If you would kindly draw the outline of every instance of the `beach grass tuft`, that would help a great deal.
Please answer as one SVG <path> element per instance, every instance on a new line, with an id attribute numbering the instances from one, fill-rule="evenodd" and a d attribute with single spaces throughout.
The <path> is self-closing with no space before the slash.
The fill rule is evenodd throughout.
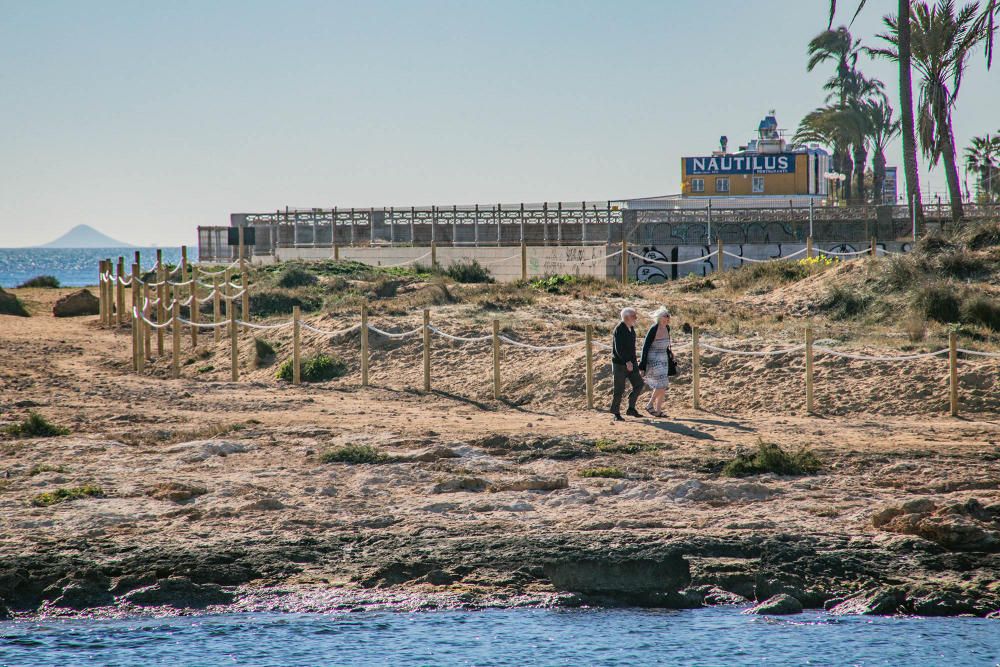
<path id="1" fill-rule="evenodd" d="M 104 493 L 100 486 L 89 484 L 76 487 L 61 488 L 53 491 L 38 494 L 32 498 L 31 504 L 38 507 L 44 507 L 88 497 L 103 497 Z"/>
<path id="2" fill-rule="evenodd" d="M 820 470 L 821 462 L 815 454 L 805 447 L 793 452 L 788 452 L 775 443 L 769 443 L 759 439 L 756 450 L 752 452 L 740 452 L 723 467 L 721 474 L 728 477 L 744 477 L 768 473 L 772 473 L 780 475 L 803 475 L 814 474 Z"/>
<path id="3" fill-rule="evenodd" d="M 31 411 L 28 416 L 22 422 L 13 424 L 6 427 L 5 432 L 9 435 L 16 438 L 51 437 L 66 435 L 70 432 L 67 428 L 53 424 L 38 412 Z"/>

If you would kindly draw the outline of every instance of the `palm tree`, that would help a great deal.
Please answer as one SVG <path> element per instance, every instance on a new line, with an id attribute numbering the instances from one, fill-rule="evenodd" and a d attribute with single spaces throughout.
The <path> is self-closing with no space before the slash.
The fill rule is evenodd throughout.
<path id="1" fill-rule="evenodd" d="M 867 121 L 868 136 L 872 143 L 873 155 L 873 201 L 876 205 L 881 204 L 886 170 L 886 161 L 884 151 L 888 144 L 900 132 L 901 120 L 894 118 L 894 111 L 886 99 L 870 101 L 865 104 L 864 111 Z"/>
<path id="2" fill-rule="evenodd" d="M 993 203 L 995 194 L 998 189 L 997 181 L 1000 180 L 1000 133 L 996 136 L 974 137 L 964 153 L 967 167 L 977 173 L 977 199 L 982 203 Z"/>
<path id="3" fill-rule="evenodd" d="M 850 147 L 853 138 L 852 127 L 854 120 L 850 111 L 835 105 L 828 105 L 816 109 L 806 115 L 802 120 L 793 138 L 794 143 L 816 142 L 831 148 L 831 161 L 833 170 L 847 175 L 844 185 L 844 200 L 849 197 L 850 175 L 853 169 Z"/>

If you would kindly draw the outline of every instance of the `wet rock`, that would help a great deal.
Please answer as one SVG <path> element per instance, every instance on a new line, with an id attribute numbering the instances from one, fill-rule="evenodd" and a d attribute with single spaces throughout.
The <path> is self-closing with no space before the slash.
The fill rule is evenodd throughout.
<path id="1" fill-rule="evenodd" d="M 177 482 L 166 482 L 156 485 L 147 490 L 147 495 L 158 500 L 166 500 L 178 503 L 182 503 L 200 495 L 204 495 L 208 491 L 205 487 Z"/>
<path id="2" fill-rule="evenodd" d="M 707 606 L 715 606 L 738 605 L 746 604 L 749 600 L 741 595 L 715 587 L 711 587 L 706 593 L 703 598 L 703 604 Z"/>
<path id="3" fill-rule="evenodd" d="M 87 289 L 82 289 L 65 296 L 57 300 L 53 307 L 53 315 L 56 317 L 68 317 L 94 315 L 100 314 L 100 300 Z"/>
<path id="4" fill-rule="evenodd" d="M 477 477 L 470 477 L 465 476 L 448 479 L 438 483 L 433 486 L 430 492 L 437 494 L 441 493 L 462 492 L 480 492 L 484 491 L 490 486 L 489 482 L 485 479 Z"/>
<path id="5" fill-rule="evenodd" d="M 196 584 L 186 577 L 172 577 L 158 581 L 155 585 L 136 589 L 122 596 L 121 601 L 138 606 L 168 606 L 176 608 L 202 608 L 212 605 L 231 603 L 234 598 L 233 594 L 226 591 L 220 586 L 213 584 Z"/>
<path id="6" fill-rule="evenodd" d="M 46 589 L 45 596 L 51 598 L 53 606 L 80 610 L 95 607 L 105 606 L 113 603 L 115 597 L 109 592 L 110 580 L 104 575 L 97 572 L 76 572 L 72 577 L 64 579 Z M 53 591 L 61 591 L 53 598 Z"/>
<path id="7" fill-rule="evenodd" d="M 687 601 L 679 599 L 677 592 L 685 587 L 690 581 L 689 565 L 681 555 L 665 556 L 656 560 L 618 560 L 591 558 L 583 559 L 570 559 L 544 564 L 544 573 L 557 590 L 577 593 L 582 595 L 604 597 L 647 605 L 681 606 Z"/>
<path id="8" fill-rule="evenodd" d="M 109 592 L 114 596 L 119 596 L 136 589 L 151 586 L 157 582 L 157 578 L 154 572 L 149 572 L 141 574 L 127 574 L 116 578 L 113 582 Z"/>
<path id="9" fill-rule="evenodd" d="M 0 601 L 0 620 L 8 620 L 12 618 L 12 614 L 9 608 L 5 605 L 1 599 Z"/>
<path id="10" fill-rule="evenodd" d="M 905 600 L 905 594 L 900 590 L 893 588 L 888 588 L 868 591 L 847 599 L 834 606 L 829 610 L 831 614 L 838 615 L 893 615 L 899 611 Z"/>
<path id="11" fill-rule="evenodd" d="M 763 601 L 744 611 L 745 614 L 769 615 L 788 615 L 801 613 L 803 609 L 802 603 L 794 597 L 786 594 L 778 594 Z"/>
<path id="12" fill-rule="evenodd" d="M 978 595 L 956 590 L 922 590 L 912 593 L 908 596 L 908 605 L 915 615 L 936 617 L 969 614 L 979 616 L 987 615 L 998 601 L 994 600 L 984 600 Z"/>

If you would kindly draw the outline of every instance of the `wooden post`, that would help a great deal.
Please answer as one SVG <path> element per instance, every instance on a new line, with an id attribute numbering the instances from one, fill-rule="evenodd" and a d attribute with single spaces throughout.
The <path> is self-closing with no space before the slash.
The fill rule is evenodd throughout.
<path id="1" fill-rule="evenodd" d="M 104 261 L 99 259 L 99 279 L 98 283 L 99 291 L 98 295 L 99 299 L 99 322 L 103 325 L 105 320 L 104 313 L 104 297 L 105 293 Z"/>
<path id="2" fill-rule="evenodd" d="M 172 316 L 173 320 L 171 328 L 172 336 L 172 376 L 175 380 L 180 377 L 180 350 L 181 346 L 180 341 L 181 336 L 180 315 L 180 304 L 179 299 L 175 298 L 172 305 Z"/>
<path id="3" fill-rule="evenodd" d="M 871 237 L 870 253 L 873 258 L 877 256 L 877 238 L 874 236 Z"/>
<path id="4" fill-rule="evenodd" d="M 949 393 L 950 413 L 952 417 L 957 417 L 959 412 L 958 399 L 957 342 L 957 335 L 953 330 L 949 335 Z"/>
<path id="5" fill-rule="evenodd" d="M 229 323 L 231 350 L 231 379 L 234 383 L 239 379 L 238 356 L 238 329 L 236 311 L 231 301 L 228 305 Z"/>
<path id="6" fill-rule="evenodd" d="M 431 389 L 430 380 L 430 340 L 429 317 L 429 309 L 423 309 L 423 361 L 424 391 L 428 393 Z"/>
<path id="7" fill-rule="evenodd" d="M 192 280 L 190 293 L 191 299 L 189 309 L 190 321 L 192 322 L 191 331 L 191 338 L 192 348 L 196 348 L 198 343 L 198 337 L 199 329 L 198 324 L 200 316 L 199 289 L 198 280 L 199 282 L 199 270 L 197 265 L 193 265 L 191 281 Z"/>
<path id="8" fill-rule="evenodd" d="M 813 328 L 807 327 L 805 333 L 805 358 L 806 402 L 806 411 L 810 414 L 814 414 L 814 385 L 813 362 Z"/>
<path id="9" fill-rule="evenodd" d="M 717 273 L 721 276 L 724 270 L 724 246 L 720 235 L 717 239 Z"/>
<path id="10" fill-rule="evenodd" d="M 152 360 L 151 331 L 151 327 L 143 321 L 140 324 L 144 334 L 144 352 L 146 360 Z M 144 285 L 144 304 L 148 305 L 151 299 L 151 289 L 148 285 Z M 150 318 L 152 314 L 152 309 L 144 307 L 142 311 L 146 319 Z"/>
<path id="11" fill-rule="evenodd" d="M 141 370 L 141 328 L 137 313 L 140 306 L 139 269 L 139 264 L 135 262 L 132 266 L 131 292 L 133 313 L 132 318 L 132 325 L 133 347 L 134 356 L 133 361 L 133 369 L 137 372 Z"/>
<path id="12" fill-rule="evenodd" d="M 692 329 L 692 405 L 695 410 L 701 410 L 700 401 L 700 349 L 699 345 L 700 335 L 700 329 L 695 325 Z"/>
<path id="13" fill-rule="evenodd" d="M 333 256 L 335 261 L 339 261 L 340 257 L 339 246 L 335 241 L 333 248 Z M 334 226 L 334 237 L 336 233 L 336 228 Z"/>
<path id="14" fill-rule="evenodd" d="M 593 334 L 593 324 L 587 324 L 585 333 L 586 341 L 586 382 L 587 404 L 588 409 L 594 409 L 594 387 L 593 364 L 593 348 L 592 344 Z"/>
<path id="15" fill-rule="evenodd" d="M 101 323 L 105 326 L 110 326 L 113 319 L 113 305 L 110 297 L 111 291 L 111 283 L 107 275 L 111 269 L 109 260 L 101 260 L 101 277 L 99 295 L 101 306 L 99 310 L 101 317 Z"/>
<path id="16" fill-rule="evenodd" d="M 361 360 L 362 382 L 362 387 L 367 387 L 369 379 L 369 352 L 368 329 L 368 306 L 363 304 L 361 314 Z"/>
<path id="17" fill-rule="evenodd" d="M 493 319 L 493 326 L 492 344 L 493 350 L 493 373 L 494 399 L 499 400 L 501 395 L 500 386 L 501 386 L 500 371 L 500 356 L 499 333 L 499 320 Z"/>
<path id="18" fill-rule="evenodd" d="M 219 283 L 218 276 L 213 276 L 213 324 L 219 324 L 221 320 L 221 298 L 219 288 Z M 214 342 L 218 344 L 220 337 L 220 327 L 214 327 Z"/>
<path id="19" fill-rule="evenodd" d="M 813 258 L 813 240 L 812 236 L 808 236 L 806 242 L 806 257 L 809 259 Z"/>
<path id="20" fill-rule="evenodd" d="M 226 316 L 227 320 L 230 309 L 234 306 L 233 300 L 231 298 L 233 291 L 231 287 L 232 275 L 230 267 L 226 267 L 224 271 L 224 283 L 222 286 L 222 296 L 227 297 L 226 299 L 223 299 L 225 307 Z M 228 330 L 228 326 L 224 328 Z"/>
<path id="21" fill-rule="evenodd" d="M 158 325 L 163 323 L 166 319 L 165 313 L 166 311 L 166 270 L 162 263 L 162 250 L 157 249 L 157 280 L 158 284 L 156 290 L 157 297 L 156 322 Z M 164 342 L 164 338 L 165 332 L 163 328 L 157 327 L 157 356 L 163 356 Z"/>
<path id="22" fill-rule="evenodd" d="M 189 267 L 187 251 L 187 246 L 182 244 L 181 249 L 181 269 L 180 278 L 179 282 L 185 282 L 187 279 L 188 269 Z"/>
<path id="23" fill-rule="evenodd" d="M 624 222 L 623 220 L 622 227 L 621 252 L 621 280 L 622 284 L 627 284 L 628 280 L 628 245 L 625 231 Z"/>
<path id="24" fill-rule="evenodd" d="M 241 318 L 245 321 L 249 322 L 250 320 L 249 291 L 248 272 L 244 270 L 241 274 L 242 295 L 241 310 Z"/>
<path id="25" fill-rule="evenodd" d="M 527 246 L 522 235 L 521 248 L 521 281 L 527 282 L 528 278 L 527 259 Z"/>
<path id="26" fill-rule="evenodd" d="M 123 283 L 124 275 L 124 257 L 119 256 L 117 264 L 117 277 L 115 283 L 116 304 L 117 318 L 117 324 L 120 328 L 124 323 L 125 319 L 124 306 L 124 287 Z"/>
<path id="27" fill-rule="evenodd" d="M 293 377 L 292 381 L 295 386 L 301 384 L 301 359 L 300 355 L 301 349 L 301 306 L 293 306 Z"/>

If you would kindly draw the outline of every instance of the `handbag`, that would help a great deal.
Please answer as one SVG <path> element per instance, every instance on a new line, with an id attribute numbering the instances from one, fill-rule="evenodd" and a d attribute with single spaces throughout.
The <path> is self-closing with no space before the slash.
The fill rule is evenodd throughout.
<path id="1" fill-rule="evenodd" d="M 668 347 L 667 361 L 668 359 L 668 376 L 676 376 L 678 373 L 678 369 L 676 361 L 672 351 Z"/>

